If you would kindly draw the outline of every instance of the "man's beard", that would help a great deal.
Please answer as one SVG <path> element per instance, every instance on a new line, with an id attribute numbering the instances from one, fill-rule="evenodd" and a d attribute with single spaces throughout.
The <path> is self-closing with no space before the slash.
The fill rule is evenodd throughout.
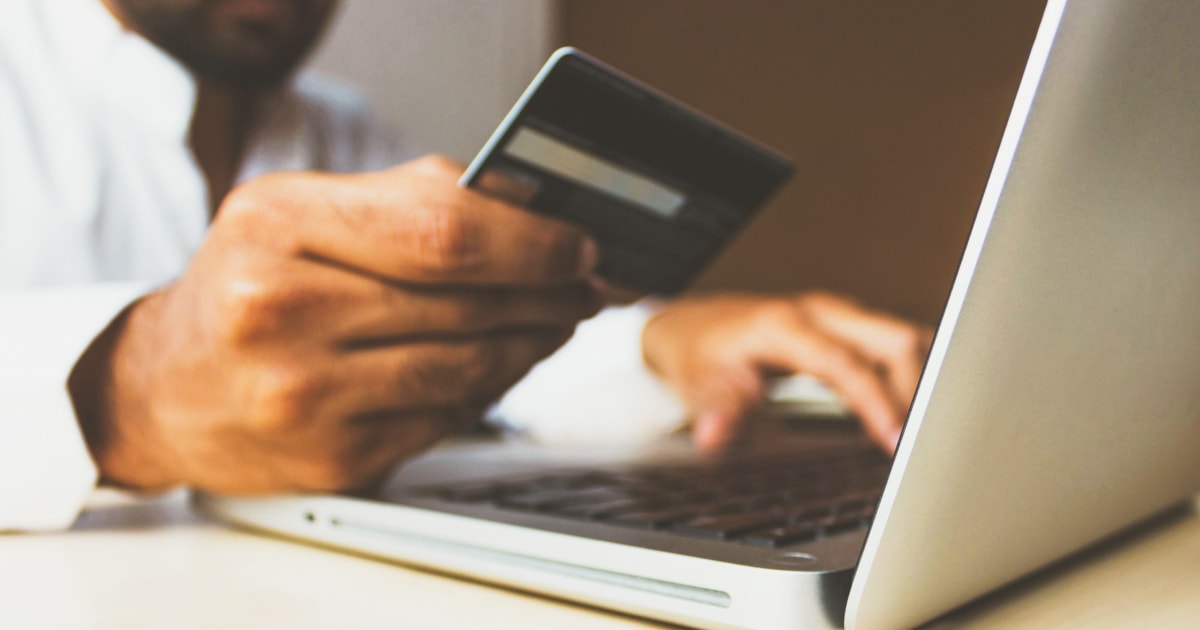
<path id="1" fill-rule="evenodd" d="M 283 81 L 292 73 L 322 34 L 335 3 L 321 0 L 253 0 L 249 3 L 238 0 L 106 0 L 132 28 L 185 65 L 200 79 L 239 88 L 259 88 L 273 86 Z"/>

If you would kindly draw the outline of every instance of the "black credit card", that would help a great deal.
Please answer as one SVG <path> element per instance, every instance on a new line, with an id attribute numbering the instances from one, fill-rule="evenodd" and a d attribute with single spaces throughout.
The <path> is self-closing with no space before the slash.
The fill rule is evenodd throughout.
<path id="1" fill-rule="evenodd" d="M 600 247 L 599 275 L 613 284 L 640 291 L 667 294 L 681 291 L 712 260 L 792 174 L 793 166 L 788 158 L 572 48 L 556 50 L 469 167 L 459 183 L 578 226 L 593 236 Z"/>

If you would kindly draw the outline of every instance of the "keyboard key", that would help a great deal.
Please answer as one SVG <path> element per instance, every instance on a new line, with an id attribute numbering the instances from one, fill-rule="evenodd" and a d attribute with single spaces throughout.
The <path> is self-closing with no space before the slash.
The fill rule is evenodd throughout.
<path id="1" fill-rule="evenodd" d="M 696 516 L 696 510 L 689 508 L 666 508 L 664 509 L 618 513 L 605 520 L 615 524 L 657 529 L 675 523 L 691 519 Z"/>
<path id="2" fill-rule="evenodd" d="M 839 520 L 839 522 L 823 527 L 820 533 L 822 537 L 829 537 L 850 531 L 859 529 L 864 527 L 863 523 L 857 519 L 851 520 Z"/>
<path id="3" fill-rule="evenodd" d="M 558 503 L 554 507 L 584 506 L 622 501 L 641 501 L 645 496 L 640 493 L 633 493 L 623 488 L 602 487 L 573 491 L 569 497 Z"/>
<path id="4" fill-rule="evenodd" d="M 809 522 L 802 522 L 793 524 L 776 526 L 750 532 L 742 537 L 740 541 L 753 545 L 774 548 L 814 541 L 818 536 L 818 530 Z"/>
<path id="5" fill-rule="evenodd" d="M 445 500 L 468 503 L 490 501 L 501 495 L 504 486 L 494 483 L 486 483 L 449 487 L 438 490 L 437 495 Z"/>
<path id="6" fill-rule="evenodd" d="M 746 532 L 782 523 L 785 518 L 778 514 L 756 513 L 713 515 L 701 516 L 672 527 L 673 531 L 725 540 L 735 538 Z"/>
<path id="7" fill-rule="evenodd" d="M 575 489 L 603 487 L 616 485 L 618 481 L 608 474 L 597 471 L 582 471 L 573 473 L 569 472 L 537 476 L 524 484 L 532 488 L 557 489 Z"/>
<path id="8" fill-rule="evenodd" d="M 573 518 L 589 520 L 601 520 L 625 512 L 653 509 L 654 507 L 633 499 L 622 500 L 599 503 L 592 503 L 577 505 L 560 506 L 549 508 L 545 513 Z"/>
<path id="9" fill-rule="evenodd" d="M 547 490 L 538 490 L 517 494 L 504 495 L 496 500 L 497 505 L 515 509 L 539 511 L 547 509 L 557 505 L 572 501 L 575 497 L 575 492 L 569 489 L 551 489 Z"/>
<path id="10" fill-rule="evenodd" d="M 849 531 L 858 529 L 863 527 L 862 520 L 855 518 L 846 518 L 835 515 L 816 519 L 810 521 L 795 523 L 799 527 L 815 527 L 819 537 L 831 537 Z"/>
<path id="11" fill-rule="evenodd" d="M 831 516 L 833 514 L 832 507 L 828 503 L 814 502 L 807 503 L 788 506 L 784 511 L 788 522 L 793 523 L 807 522 Z"/>

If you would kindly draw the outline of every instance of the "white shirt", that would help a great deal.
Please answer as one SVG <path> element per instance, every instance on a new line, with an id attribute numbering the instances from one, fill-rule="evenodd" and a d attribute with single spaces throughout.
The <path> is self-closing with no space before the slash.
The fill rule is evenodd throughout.
<path id="1" fill-rule="evenodd" d="M 209 219 L 207 186 L 187 142 L 196 93 L 195 81 L 183 66 L 142 38 L 123 29 L 97 0 L 5 0 L 0 3 L 0 531 L 68 527 L 97 481 L 97 473 L 77 424 L 65 381 L 80 355 L 117 314 L 138 297 L 178 276 L 205 237 Z M 674 429 L 683 418 L 683 406 L 641 365 L 640 334 L 647 308 L 612 309 L 582 325 L 572 342 L 533 371 L 493 412 L 534 436 L 557 439 L 627 438 Z M 248 145 L 239 181 L 275 170 L 361 171 L 384 167 L 414 156 L 401 150 L 352 91 L 309 77 L 302 77 L 274 98 Z"/>

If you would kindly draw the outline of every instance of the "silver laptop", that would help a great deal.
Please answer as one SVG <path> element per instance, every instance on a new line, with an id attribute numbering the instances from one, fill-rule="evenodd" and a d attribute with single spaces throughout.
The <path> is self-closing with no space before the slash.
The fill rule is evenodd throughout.
<path id="1" fill-rule="evenodd" d="M 245 499 L 199 495 L 197 505 L 218 518 L 256 529 L 685 625 L 710 628 L 906 627 L 918 624 L 1179 503 L 1200 489 L 1200 55 L 1200 4 L 1190 0 L 1053 0 L 1046 10 L 894 462 L 882 458 L 851 433 L 793 427 L 785 418 L 761 418 L 748 442 L 721 459 L 700 459 L 681 437 L 634 453 L 545 449 L 533 445 L 459 442 L 403 467 L 378 499 L 315 495 Z"/>

